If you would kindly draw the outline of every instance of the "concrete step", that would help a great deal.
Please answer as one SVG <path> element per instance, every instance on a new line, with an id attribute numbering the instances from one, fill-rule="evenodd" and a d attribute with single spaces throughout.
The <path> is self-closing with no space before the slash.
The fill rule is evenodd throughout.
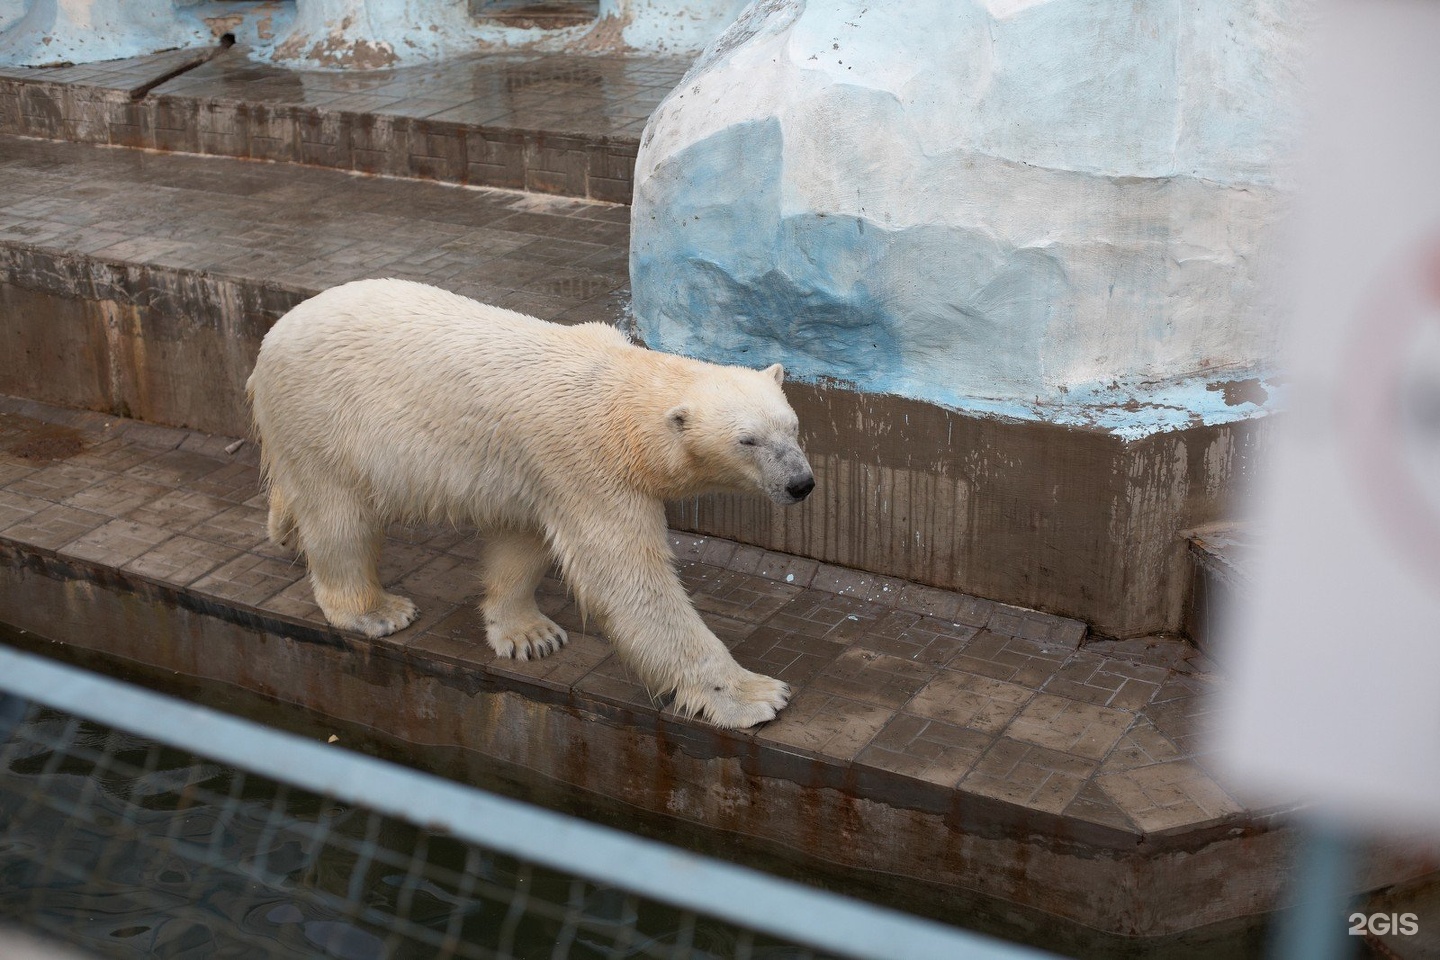
<path id="1" fill-rule="evenodd" d="M 628 204 L 638 141 L 647 117 L 685 72 L 687 59 L 563 54 L 491 54 L 399 69 L 357 72 L 296 71 L 250 61 L 241 46 L 209 51 L 178 51 L 122 61 L 55 68 L 0 68 L 0 133 L 67 141 L 309 165 L 363 173 L 517 189 Z"/>
<path id="2" fill-rule="evenodd" d="M 1251 569 L 1256 533 L 1252 525 L 1237 522 L 1208 525 L 1188 532 L 1186 538 L 1191 566 L 1191 584 L 1186 613 L 1186 635 L 1200 648 L 1213 652 L 1221 636 L 1228 612 L 1235 603 L 1245 597 L 1251 588 Z"/>
<path id="3" fill-rule="evenodd" d="M 243 388 L 264 332 L 293 305 L 329 286 L 364 277 L 391 276 L 438 284 L 465 295 L 558 322 L 618 321 L 627 285 L 628 208 L 617 205 L 404 180 L 360 178 L 334 171 L 210 158 L 98 149 L 88 145 L 0 137 L 0 343 L 9 362 L 0 363 L 0 392 L 155 421 L 241 435 L 248 427 Z"/>
<path id="4" fill-rule="evenodd" d="M 1253 918 L 1276 903 L 1289 834 L 1276 808 L 1250 808 L 1212 774 L 1202 736 L 1216 679 L 1183 642 L 1090 643 L 1076 621 L 712 538 L 673 534 L 679 572 L 702 616 L 745 665 L 788 680 L 796 695 L 779 719 L 756 730 L 727 733 L 681 717 L 638 686 L 557 580 L 540 589 L 541 607 L 572 633 L 567 648 L 539 662 L 497 661 L 485 643 L 472 568 L 482 547 L 468 530 L 396 528 L 387 542 L 381 574 L 387 586 L 418 599 L 423 617 L 406 631 L 377 641 L 333 630 L 318 615 L 302 565 L 267 543 L 254 446 L 234 439 L 0 397 L 0 620 L 59 643 L 66 649 L 226 683 L 419 742 L 467 749 L 657 814 L 772 843 L 844 867 L 983 898 L 997 915 L 1128 942 Z M 1394 883 L 1420 868 L 1388 852 L 1367 867 L 1366 884 Z"/>

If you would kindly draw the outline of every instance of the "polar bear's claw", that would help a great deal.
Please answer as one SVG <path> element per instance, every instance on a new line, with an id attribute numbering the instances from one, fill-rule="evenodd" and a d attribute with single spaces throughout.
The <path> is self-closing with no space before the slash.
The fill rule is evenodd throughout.
<path id="1" fill-rule="evenodd" d="M 498 656 L 524 660 L 534 660 L 543 658 L 559 650 L 569 640 L 566 631 L 537 611 L 534 617 L 519 621 L 512 620 L 507 622 L 487 620 L 487 640 Z"/>
<path id="2" fill-rule="evenodd" d="M 358 615 L 348 623 L 335 625 L 359 632 L 370 638 L 383 637 L 408 627 L 418 617 L 419 611 L 415 604 L 408 599 L 394 594 L 383 594 L 377 608 Z"/>

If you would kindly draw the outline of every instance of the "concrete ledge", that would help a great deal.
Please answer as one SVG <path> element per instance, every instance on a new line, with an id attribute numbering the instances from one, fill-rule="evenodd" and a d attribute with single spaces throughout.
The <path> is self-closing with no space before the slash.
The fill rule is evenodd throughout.
<path id="1" fill-rule="evenodd" d="M 1146 835 L 1033 811 L 975 794 L 918 790 L 914 781 L 878 770 L 862 776 L 846 765 L 776 749 L 749 735 L 724 733 L 611 699 L 524 682 L 471 661 L 393 642 L 369 642 L 107 569 L 2 543 L 0 547 L 0 621 L 109 657 L 230 684 L 350 722 L 373 725 L 416 743 L 460 747 L 647 811 L 766 841 L 845 867 L 945 886 L 1127 939 L 1162 937 L 1276 908 L 1292 839 L 1269 817 L 1232 820 L 1207 829 Z M 1375 889 L 1431 871 L 1426 859 L 1384 851 L 1369 858 L 1356 889 Z"/>
<path id="2" fill-rule="evenodd" d="M 0 69 L 0 133 L 76 142 L 318 166 L 354 172 L 508 188 L 625 203 L 631 198 L 634 164 L 644 120 L 684 72 L 687 63 L 678 59 L 499 54 L 360 75 L 296 71 L 249 61 L 240 47 L 218 52 L 187 51 L 82 67 Z"/>

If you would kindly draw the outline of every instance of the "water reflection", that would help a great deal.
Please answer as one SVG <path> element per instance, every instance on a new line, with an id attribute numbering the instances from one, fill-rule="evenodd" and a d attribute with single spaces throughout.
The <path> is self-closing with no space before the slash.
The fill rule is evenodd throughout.
<path id="1" fill-rule="evenodd" d="M 471 846 L 368 811 L 284 786 L 65 715 L 38 710 L 15 725 L 13 738 L 0 750 L 0 916 L 109 957 L 213 958 L 336 958 L 340 960 L 433 960 L 438 957 L 726 957 L 744 954 L 767 960 L 809 956 L 805 951 L 754 937 L 743 931 Z"/>

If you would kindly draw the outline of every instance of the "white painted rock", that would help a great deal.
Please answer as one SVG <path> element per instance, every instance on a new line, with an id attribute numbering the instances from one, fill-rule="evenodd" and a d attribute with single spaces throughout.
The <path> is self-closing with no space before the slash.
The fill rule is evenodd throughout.
<path id="1" fill-rule="evenodd" d="M 197 17 L 177 14 L 173 0 L 0 0 L 0 65 L 43 66 L 117 59 L 142 55 L 165 49 L 212 44 L 216 40 Z"/>
<path id="2" fill-rule="evenodd" d="M 231 5 L 213 0 L 0 0 L 0 66 L 39 66 L 121 59 L 170 49 L 213 45 L 221 34 L 232 33 L 257 60 L 272 60 L 301 69 L 358 70 L 408 66 L 458 56 L 512 49 L 598 53 L 640 52 L 663 55 L 693 55 L 718 35 L 744 6 L 744 0 L 600 0 L 594 22 L 560 29 L 506 27 L 472 15 L 470 0 L 277 0 Z"/>
<path id="3" fill-rule="evenodd" d="M 1276 345 L 1275 311 L 1262 289 L 1270 240 L 1287 194 L 1281 166 L 1296 130 L 1297 68 L 1306 0 L 1142 0 L 1119 5 L 1101 0 L 914 0 L 910 2 L 757 0 L 702 56 L 686 79 L 650 119 L 637 163 L 632 246 L 634 307 L 641 334 L 654 347 L 715 360 L 761 365 L 779 361 L 801 377 L 835 377 L 868 390 L 1020 416 L 1092 422 L 1130 431 L 1244 414 L 1265 391 L 1214 390 L 1217 380 L 1244 378 L 1266 366 Z"/>

